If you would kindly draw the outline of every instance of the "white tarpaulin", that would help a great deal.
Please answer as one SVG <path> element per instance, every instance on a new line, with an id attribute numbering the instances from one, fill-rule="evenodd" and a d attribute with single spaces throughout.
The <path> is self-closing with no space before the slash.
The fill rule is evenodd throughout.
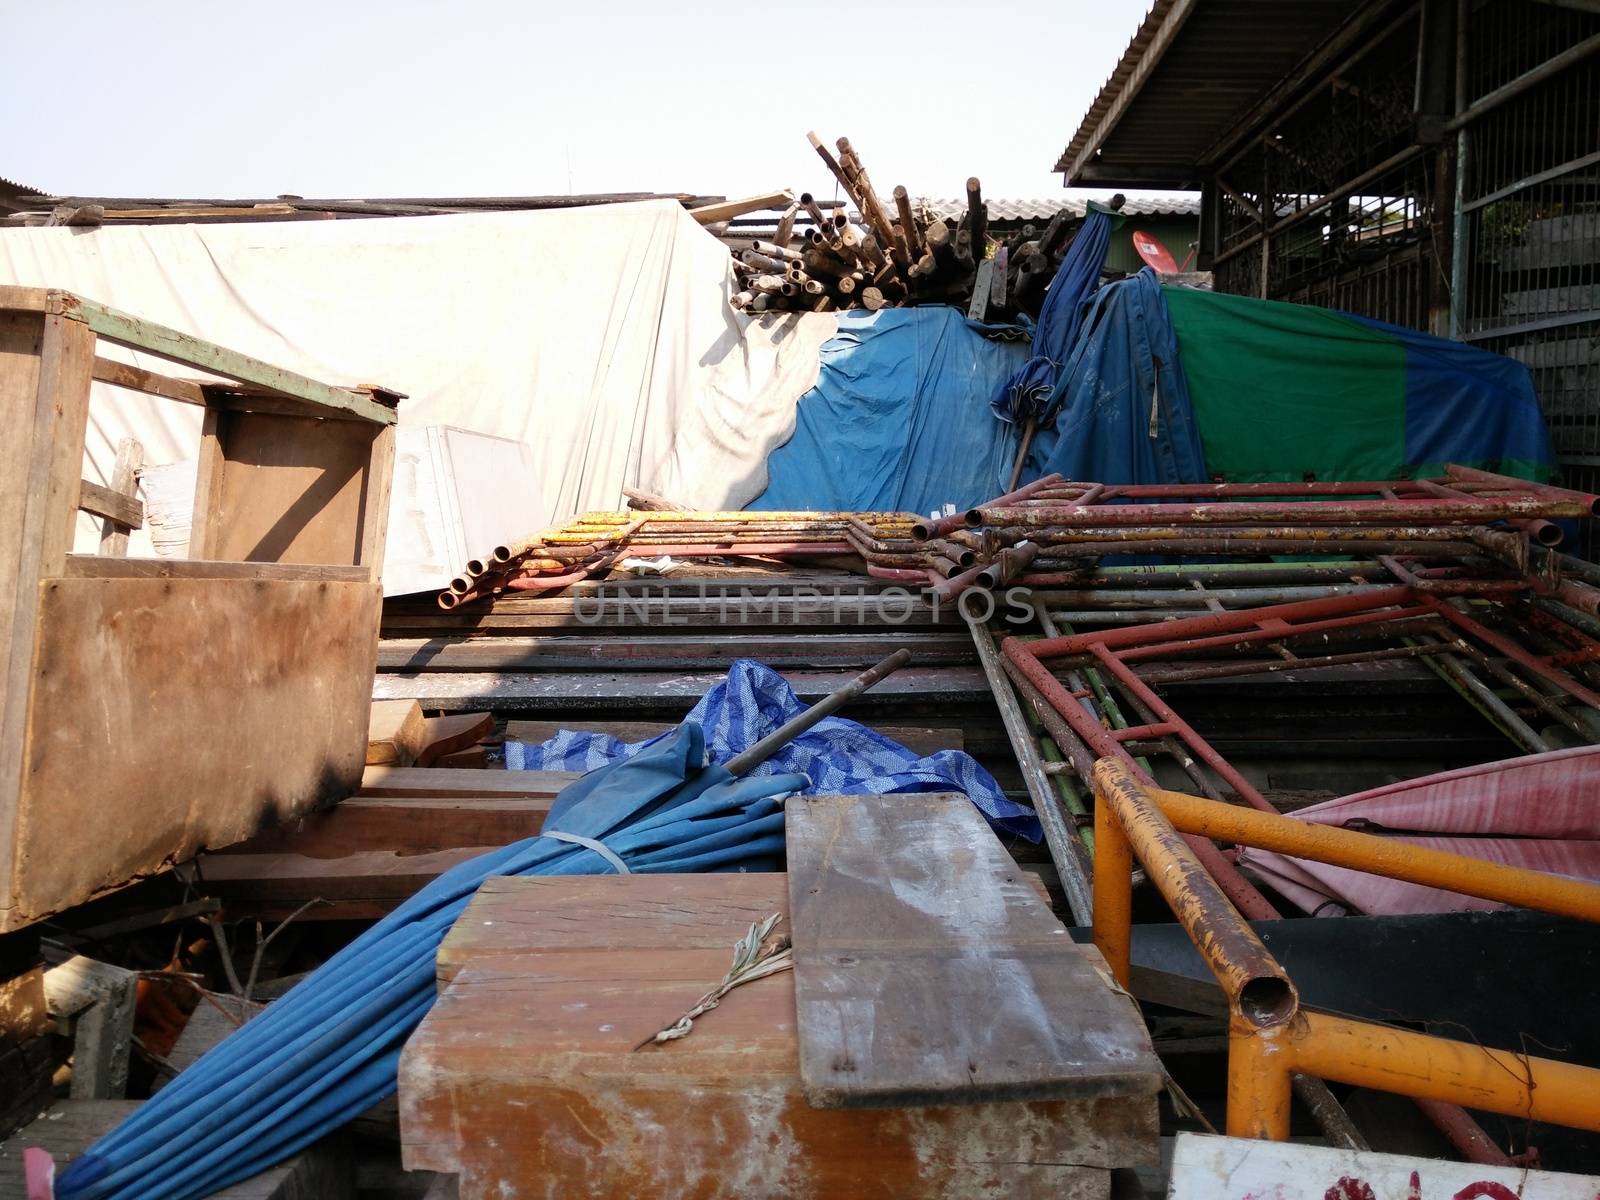
<path id="1" fill-rule="evenodd" d="M 793 432 L 796 401 L 817 381 L 820 345 L 834 333 L 835 319 L 818 313 L 748 319 L 727 307 L 732 273 L 727 249 L 669 200 L 537 212 L 349 220 L 0 230 L 0 283 L 62 288 L 333 384 L 379 383 L 409 394 L 400 409 L 402 425 L 448 425 L 525 442 L 532 450 L 543 525 L 585 510 L 618 508 L 623 486 L 637 486 L 704 509 L 739 508 L 765 487 L 765 455 Z M 88 435 L 85 477 L 106 483 L 121 436 L 136 436 L 152 466 L 190 459 L 198 448 L 200 412 L 190 407 L 96 384 Z M 160 359 L 131 356 L 141 366 L 174 374 Z M 503 531 L 509 540 L 534 531 L 521 526 Z"/>

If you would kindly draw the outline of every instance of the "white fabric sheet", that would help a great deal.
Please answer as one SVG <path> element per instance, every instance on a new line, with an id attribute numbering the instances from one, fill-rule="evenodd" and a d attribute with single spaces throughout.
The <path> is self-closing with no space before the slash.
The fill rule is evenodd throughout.
<path id="1" fill-rule="evenodd" d="M 320 379 L 345 384 L 377 382 L 410 394 L 401 407 L 402 425 L 449 425 L 525 442 L 533 451 L 542 526 L 586 510 L 618 508 L 623 486 L 640 487 L 704 509 L 738 508 L 764 490 L 766 454 L 793 433 L 795 402 L 817 381 L 820 347 L 837 326 L 829 314 L 742 317 L 726 305 L 732 279 L 727 249 L 669 200 L 540 212 L 325 221 L 0 230 L 0 283 L 61 288 Z M 190 459 L 198 448 L 200 413 L 194 408 L 96 384 L 86 450 L 86 478 L 105 483 L 121 436 L 139 437 L 152 467 Z M 183 373 L 142 354 L 130 360 L 167 373 Z M 503 540 L 532 533 L 520 515 Z M 145 537 L 133 551 L 151 553 Z M 106 345 L 106 356 L 130 357 Z"/>

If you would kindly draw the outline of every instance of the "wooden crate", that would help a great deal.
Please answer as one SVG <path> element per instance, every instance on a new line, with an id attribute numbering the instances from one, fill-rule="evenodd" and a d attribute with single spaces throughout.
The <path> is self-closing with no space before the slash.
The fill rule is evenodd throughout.
<path id="1" fill-rule="evenodd" d="M 510 1197 L 666 1197 L 723 1200 L 813 1196 L 860 1200 L 966 1196 L 1108 1200 L 1112 1167 L 1148 1165 L 1158 1160 L 1157 1096 L 1147 1081 L 1074 1099 L 864 1109 L 810 1108 L 802 1095 L 794 975 L 777 973 L 732 991 L 681 1040 L 634 1051 L 635 1044 L 678 1017 L 728 970 L 733 943 L 755 921 L 789 908 L 787 876 L 774 873 L 491 878 L 484 883 L 445 939 L 436 961 L 441 996 L 404 1048 L 399 1069 L 402 1158 L 407 1168 L 457 1175 L 462 1200 Z M 1100 961 L 1094 947 L 1080 947 L 1086 963 Z"/>
<path id="2" fill-rule="evenodd" d="M 27 924 L 211 847 L 245 839 L 258 828 L 352 793 L 360 783 L 366 744 L 397 392 L 333 387 L 60 291 L 0 286 L 0 415 L 8 435 L 0 446 L 0 848 L 0 932 Z M 70 553 L 79 508 L 133 526 L 142 518 L 139 501 L 80 479 L 92 380 L 205 407 L 189 559 L 148 560 Z M 174 378 L 96 356 L 100 339 L 231 380 L 209 384 Z"/>

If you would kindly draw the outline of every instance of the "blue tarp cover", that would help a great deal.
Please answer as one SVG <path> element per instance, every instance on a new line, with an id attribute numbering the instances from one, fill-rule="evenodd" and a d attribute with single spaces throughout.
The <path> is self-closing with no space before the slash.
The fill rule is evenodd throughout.
<path id="1" fill-rule="evenodd" d="M 1195 482 L 1207 479 L 1206 462 L 1172 326 L 1156 276 L 1147 268 L 1132 278 L 1101 287 L 1089 303 L 1075 348 L 1060 376 L 1053 402 L 1058 411 L 1053 429 L 1041 431 L 1030 454 L 1028 479 L 1056 471 L 1066 478 L 1118 484 Z"/>
<path id="2" fill-rule="evenodd" d="M 1029 354 L 1027 342 L 992 340 L 981 335 L 959 310 L 943 305 L 840 314 L 838 334 L 822 347 L 819 383 L 799 401 L 795 435 L 768 458 L 769 486 L 748 508 L 754 510 L 934 511 L 947 502 L 964 508 L 1005 491 L 1016 443 L 1014 436 L 996 421 L 987 401 Z"/>
<path id="3" fill-rule="evenodd" d="M 1042 831 L 1033 811 L 1006 798 L 991 775 L 966 753 L 946 750 L 924 757 L 847 718 L 829 717 L 790 743 L 751 774 L 802 773 L 810 780 L 802 794 L 880 794 L 892 792 L 963 791 L 996 827 L 1038 842 Z M 703 728 L 708 752 L 720 762 L 751 745 L 806 708 L 780 674 L 752 659 L 735 660 L 726 679 L 714 685 L 684 719 Z M 587 771 L 654 746 L 669 734 L 632 746 L 603 733 L 564 731 L 543 744 L 506 742 L 507 767 L 514 769 Z"/>

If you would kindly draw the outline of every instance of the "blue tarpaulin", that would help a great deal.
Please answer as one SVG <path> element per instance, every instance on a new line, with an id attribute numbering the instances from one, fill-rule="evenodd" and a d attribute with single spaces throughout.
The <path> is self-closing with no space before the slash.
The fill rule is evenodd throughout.
<path id="1" fill-rule="evenodd" d="M 1009 435 L 996 423 L 986 400 L 1028 355 L 1027 343 L 987 338 L 957 310 L 946 305 L 841 313 L 837 335 L 822 347 L 818 384 L 799 401 L 795 435 L 768 458 L 769 487 L 747 507 L 752 510 L 934 511 L 947 502 L 965 508 L 1004 491 L 1015 450 Z"/>
<path id="2" fill-rule="evenodd" d="M 1208 479 L 1206 461 L 1178 351 L 1177 341 L 1155 273 L 1146 268 L 1132 278 L 1100 288 L 1087 306 L 1078 342 L 1062 369 L 1055 393 L 1059 408 L 1053 427 L 1037 434 L 1027 478 L 1058 471 L 1065 478 L 1118 484 L 1195 482 Z"/>
<path id="3" fill-rule="evenodd" d="M 1084 223 L 1075 236 L 1049 286 L 1033 336 L 1032 357 L 998 390 L 991 402 L 992 411 L 1003 422 L 1045 421 L 1059 405 L 1062 397 L 1057 386 L 1062 366 L 1068 361 L 1079 336 L 1085 302 L 1097 286 L 1105 261 L 1115 217 L 1110 210 L 1092 203 Z"/>
<path id="4" fill-rule="evenodd" d="M 966 753 L 947 750 L 923 757 L 849 719 L 829 717 L 791 742 L 751 774 L 798 773 L 810 779 L 802 794 L 880 794 L 892 792 L 959 791 L 965 793 L 996 827 L 1038 842 L 1042 831 L 1033 811 L 1006 798 L 991 775 Z M 805 709 L 780 674 L 750 659 L 734 661 L 726 678 L 710 689 L 685 719 L 704 729 L 707 749 L 716 760 L 725 759 L 747 747 Z M 507 767 L 514 769 L 586 771 L 655 746 L 666 736 L 631 746 L 603 733 L 564 731 L 543 744 L 506 742 Z"/>

